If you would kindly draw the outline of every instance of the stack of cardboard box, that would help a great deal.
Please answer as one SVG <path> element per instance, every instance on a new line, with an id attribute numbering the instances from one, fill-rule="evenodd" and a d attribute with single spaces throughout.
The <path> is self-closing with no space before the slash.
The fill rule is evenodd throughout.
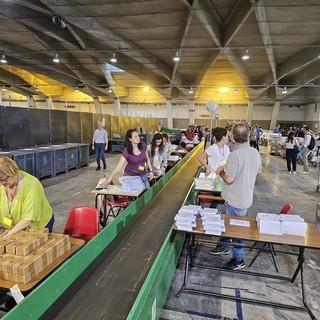
<path id="1" fill-rule="evenodd" d="M 38 275 L 43 269 L 49 265 L 58 257 L 62 255 L 71 248 L 71 246 L 68 235 L 60 234 L 49 234 L 47 228 L 31 228 L 27 231 L 21 231 L 6 239 L 0 239 L 0 278 L 2 279 L 26 284 Z"/>

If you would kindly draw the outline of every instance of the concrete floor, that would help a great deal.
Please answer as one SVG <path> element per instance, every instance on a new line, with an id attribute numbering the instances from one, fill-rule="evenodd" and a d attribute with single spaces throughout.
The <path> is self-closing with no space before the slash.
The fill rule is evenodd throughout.
<path id="1" fill-rule="evenodd" d="M 266 147 L 261 147 L 260 151 L 263 162 L 263 175 L 258 178 L 255 189 L 253 205 L 249 212 L 249 216 L 254 216 L 258 212 L 279 212 L 285 202 L 293 204 L 293 214 L 299 214 L 309 223 L 315 223 L 315 204 L 320 201 L 320 194 L 315 191 L 319 181 L 319 168 L 310 167 L 310 175 L 298 174 L 294 176 L 287 173 L 285 159 L 270 155 Z M 283 310 L 246 304 L 241 304 L 231 301 L 192 295 L 183 293 L 179 299 L 174 296 L 182 282 L 184 264 L 182 259 L 176 272 L 161 318 L 166 319 L 192 319 L 196 320 L 215 319 L 269 319 L 273 320 L 288 319 L 309 319 L 308 314 L 294 311 Z M 120 154 L 106 154 L 107 170 L 95 171 L 96 165 L 93 158 L 91 158 L 90 165 L 79 170 L 74 170 L 67 174 L 62 174 L 54 178 L 42 180 L 46 194 L 53 208 L 56 220 L 54 227 L 54 232 L 63 232 L 64 226 L 70 210 L 74 206 L 85 205 L 94 206 L 94 197 L 90 192 L 104 174 L 108 175 L 117 163 Z M 236 291 L 239 295 L 287 302 L 300 303 L 299 287 L 300 279 L 293 284 L 272 280 L 258 279 L 242 275 L 237 277 L 212 271 L 208 272 L 203 269 L 199 272 L 194 269 L 190 274 L 190 282 L 196 286 L 211 287 L 228 293 Z M 318 292 L 320 271 L 320 260 L 319 253 L 314 250 L 306 250 L 306 256 L 307 260 L 305 274 L 306 274 L 308 301 L 314 313 L 320 318 L 320 296 Z M 277 259 L 282 273 L 291 274 L 296 263 L 296 257 L 278 255 Z M 255 271 L 270 269 L 274 273 L 274 268 L 270 256 L 265 253 L 260 255 L 254 266 Z M 208 248 L 202 246 L 197 255 L 197 259 L 211 263 L 213 258 L 208 254 Z M 250 262 L 250 254 L 246 254 L 246 263 Z M 302 171 L 302 166 L 298 165 L 298 171 Z M 224 260 L 230 258 L 226 256 Z"/>

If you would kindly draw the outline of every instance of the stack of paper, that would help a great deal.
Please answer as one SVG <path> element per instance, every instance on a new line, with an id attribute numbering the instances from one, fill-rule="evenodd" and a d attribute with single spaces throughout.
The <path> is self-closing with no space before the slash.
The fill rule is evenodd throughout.
<path id="1" fill-rule="evenodd" d="M 216 174 L 214 173 L 209 173 L 211 174 L 207 177 L 206 178 L 204 173 L 200 173 L 199 177 L 198 178 L 194 178 L 195 185 L 195 189 L 198 190 L 206 190 L 210 191 L 214 190 L 215 186 L 215 180 Z"/>
<path id="2" fill-rule="evenodd" d="M 196 226 L 196 222 L 197 216 L 201 207 L 202 206 L 189 205 L 191 206 L 183 206 L 175 216 L 174 220 L 177 227 L 179 229 L 185 230 L 192 231 L 192 228 Z"/>
<path id="3" fill-rule="evenodd" d="M 121 189 L 128 191 L 126 192 L 130 192 L 134 193 L 139 191 L 145 189 L 145 185 L 144 184 L 139 176 L 123 176 L 119 178 L 119 180 L 122 185 Z"/>
<path id="4" fill-rule="evenodd" d="M 211 208 L 204 208 L 200 213 L 202 220 L 203 229 L 205 230 L 205 233 L 216 235 L 220 235 L 221 233 L 225 231 L 224 219 L 223 221 L 217 209 Z"/>
<path id="5" fill-rule="evenodd" d="M 265 213 L 257 213 L 257 221 L 259 232 L 263 233 L 274 234 L 280 235 L 285 234 L 301 236 L 305 236 L 306 231 L 307 229 L 307 225 L 302 218 L 298 215 L 271 214 Z"/>
<path id="6" fill-rule="evenodd" d="M 169 155 L 167 160 L 170 161 L 179 161 L 179 156 L 177 155 Z"/>
<path id="7" fill-rule="evenodd" d="M 307 225 L 304 221 L 305 220 L 298 215 L 289 215 L 291 214 L 286 215 L 280 214 L 280 218 L 282 222 L 283 234 L 295 235 L 300 236 L 305 236 Z"/>
<path id="8" fill-rule="evenodd" d="M 283 234 L 282 227 L 282 223 L 278 214 L 260 213 L 258 213 L 256 218 L 258 227 L 260 233 L 265 233 L 270 234 L 281 235 Z"/>

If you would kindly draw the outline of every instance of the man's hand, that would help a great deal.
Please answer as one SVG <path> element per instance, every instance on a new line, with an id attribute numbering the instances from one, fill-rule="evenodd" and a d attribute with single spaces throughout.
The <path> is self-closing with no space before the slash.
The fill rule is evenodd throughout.
<path id="1" fill-rule="evenodd" d="M 220 173 L 224 170 L 224 166 L 219 166 L 216 170 L 216 174 L 219 175 L 220 175 Z"/>
<path id="2" fill-rule="evenodd" d="M 106 143 L 105 150 L 106 152 L 108 149 L 108 147 Z"/>
<path id="3" fill-rule="evenodd" d="M 205 177 L 208 177 L 209 176 L 211 172 L 209 166 L 206 170 L 205 175 Z"/>
<path id="4" fill-rule="evenodd" d="M 92 148 L 92 150 L 95 150 L 95 147 L 93 143 Z"/>

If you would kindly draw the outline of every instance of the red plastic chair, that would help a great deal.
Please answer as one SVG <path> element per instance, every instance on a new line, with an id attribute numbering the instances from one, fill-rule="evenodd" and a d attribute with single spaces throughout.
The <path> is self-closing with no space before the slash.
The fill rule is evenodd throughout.
<path id="1" fill-rule="evenodd" d="M 77 238 L 83 239 L 87 242 L 97 235 L 99 231 L 98 227 L 99 221 L 99 214 L 97 209 L 92 207 L 84 206 L 79 206 L 77 207 L 73 207 L 71 210 L 65 226 L 64 233 L 72 237 Z"/>
<path id="2" fill-rule="evenodd" d="M 279 272 L 279 271 L 275 257 L 276 256 L 276 252 L 274 248 L 273 244 L 264 243 L 260 250 L 257 253 L 250 263 L 249 266 L 250 268 L 262 251 L 265 251 L 270 252 L 273 262 L 275 266 L 276 271 Z M 288 214 L 292 211 L 293 207 L 291 204 L 287 203 L 282 207 L 282 208 L 279 214 Z M 250 249 L 250 251 L 256 246 L 257 242 L 256 241 Z M 267 245 L 269 249 L 264 250 L 264 249 Z"/>
<path id="3" fill-rule="evenodd" d="M 293 207 L 291 204 L 288 203 L 284 205 L 279 214 L 288 214 L 292 211 Z"/>

